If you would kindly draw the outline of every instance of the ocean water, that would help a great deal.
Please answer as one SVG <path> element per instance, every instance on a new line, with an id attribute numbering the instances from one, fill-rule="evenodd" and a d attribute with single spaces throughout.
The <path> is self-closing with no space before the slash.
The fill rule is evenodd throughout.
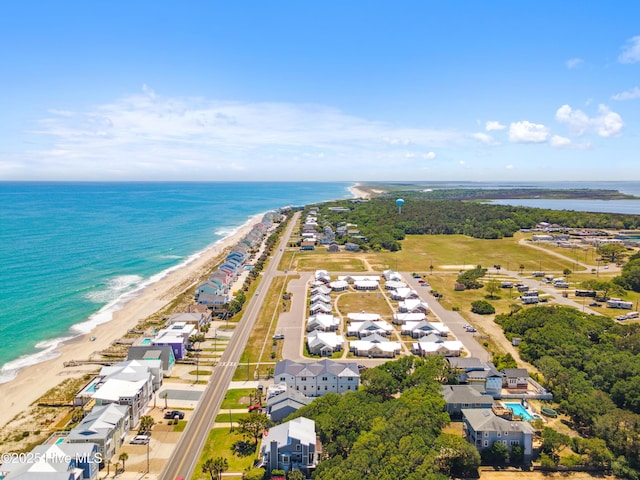
<path id="1" fill-rule="evenodd" d="M 231 234 L 256 214 L 289 205 L 300 205 L 351 196 L 348 183 L 30 183 L 0 182 L 0 336 L 0 383 L 10 380 L 20 368 L 57 356 L 56 348 L 64 341 L 88 332 L 95 326 L 110 320 L 112 313 L 150 284 L 192 259 L 205 249 Z"/>

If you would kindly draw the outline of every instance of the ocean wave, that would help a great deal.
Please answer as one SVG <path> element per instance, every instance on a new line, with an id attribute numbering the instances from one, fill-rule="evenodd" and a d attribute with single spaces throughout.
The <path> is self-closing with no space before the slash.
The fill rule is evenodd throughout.
<path id="1" fill-rule="evenodd" d="M 61 344 L 76 337 L 90 333 L 97 326 L 111 321 L 115 312 L 123 308 L 126 304 L 139 296 L 144 290 L 173 272 L 182 268 L 199 258 L 207 251 L 216 247 L 238 231 L 252 222 L 255 215 L 251 215 L 245 223 L 235 228 L 226 229 L 229 233 L 208 246 L 203 250 L 190 255 L 182 261 L 146 279 L 138 275 L 121 275 L 110 280 L 105 287 L 88 293 L 84 296 L 94 303 L 106 303 L 86 320 L 70 327 L 71 336 L 61 337 L 40 342 L 34 346 L 40 350 L 4 364 L 0 369 L 0 383 L 4 383 L 14 379 L 18 371 L 29 366 L 55 358 L 60 355 L 58 348 Z"/>
<path id="2" fill-rule="evenodd" d="M 88 292 L 84 297 L 93 302 L 101 304 L 110 302 L 116 299 L 124 293 L 131 289 L 131 287 L 136 286 L 144 279 L 138 275 L 122 275 L 109 280 L 104 288 Z"/>
<path id="3" fill-rule="evenodd" d="M 5 363 L 0 370 L 0 384 L 8 382 L 15 378 L 17 374 L 21 369 L 58 357 L 60 354 L 58 347 L 63 343 L 72 339 L 74 337 L 59 337 L 37 343 L 35 346 L 39 351 L 32 354 L 23 355 L 15 360 Z"/>

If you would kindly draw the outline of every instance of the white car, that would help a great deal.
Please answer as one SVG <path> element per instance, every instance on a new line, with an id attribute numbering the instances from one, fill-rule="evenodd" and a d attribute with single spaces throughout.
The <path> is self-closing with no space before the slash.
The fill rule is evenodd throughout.
<path id="1" fill-rule="evenodd" d="M 147 435 L 136 435 L 130 440 L 130 444 L 143 445 L 145 445 L 149 443 L 150 439 L 151 438 Z"/>

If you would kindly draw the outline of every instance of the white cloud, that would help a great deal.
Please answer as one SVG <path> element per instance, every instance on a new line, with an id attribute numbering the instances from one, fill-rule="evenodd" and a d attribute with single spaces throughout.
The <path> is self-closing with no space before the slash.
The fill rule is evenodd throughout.
<path id="1" fill-rule="evenodd" d="M 640 62 L 640 35 L 632 37 L 628 40 L 625 45 L 622 49 L 622 53 L 618 57 L 619 62 L 625 64 L 630 64 Z"/>
<path id="2" fill-rule="evenodd" d="M 571 58 L 565 62 L 565 64 L 568 69 L 572 69 L 575 68 L 579 66 L 583 63 L 583 59 L 577 58 Z"/>
<path id="3" fill-rule="evenodd" d="M 497 121 L 487 121 L 485 127 L 486 131 L 503 130 L 507 127 L 506 126 L 501 124 Z"/>
<path id="4" fill-rule="evenodd" d="M 614 95 L 613 94 L 612 99 L 615 100 L 622 101 L 627 100 L 631 100 L 640 98 L 640 89 L 639 87 L 635 87 L 631 89 Z"/>
<path id="5" fill-rule="evenodd" d="M 418 159 L 428 160 L 432 160 L 436 158 L 436 153 L 432 151 L 430 151 L 430 152 L 418 154 L 411 152 L 405 154 L 405 158 L 409 159 L 420 158 Z"/>
<path id="6" fill-rule="evenodd" d="M 574 143 L 570 138 L 564 137 L 557 135 L 553 135 L 550 140 L 550 143 L 552 147 L 560 149 L 587 149 L 591 147 L 591 142 Z"/>
<path id="7" fill-rule="evenodd" d="M 508 170 L 512 170 L 514 168 L 512 164 L 509 164 L 504 167 Z"/>
<path id="8" fill-rule="evenodd" d="M 478 132 L 473 134 L 472 133 L 472 137 L 482 143 L 489 146 L 496 146 L 500 145 L 500 142 L 496 141 L 492 136 L 483 132 Z"/>
<path id="9" fill-rule="evenodd" d="M 576 135 L 580 136 L 590 132 L 593 132 L 602 137 L 610 137 L 619 135 L 625 125 L 620 115 L 612 111 L 606 106 L 601 104 L 598 108 L 599 114 L 598 116 L 591 118 L 585 113 L 579 109 L 573 110 L 570 106 L 565 104 L 556 111 L 556 119 L 561 123 L 567 124 L 572 132 Z"/>
<path id="10" fill-rule="evenodd" d="M 537 124 L 526 121 L 522 121 L 520 122 L 511 122 L 509 130 L 509 137 L 510 141 L 518 143 L 541 143 L 546 142 L 549 134 L 548 128 L 541 124 Z"/>
<path id="11" fill-rule="evenodd" d="M 144 85 L 143 92 L 83 111 L 52 110 L 29 135 L 38 137 L 39 150 L 24 153 L 24 175 L 37 171 L 45 178 L 88 179 L 152 179 L 166 178 L 235 179 L 234 171 L 243 170 L 254 179 L 275 178 L 308 178 L 308 163 L 294 160 L 309 154 L 322 156 L 323 165 L 335 176 L 350 175 L 370 169 L 370 162 L 375 161 L 383 172 L 388 168 L 389 160 L 398 157 L 397 148 L 409 145 L 423 151 L 416 157 L 431 161 L 437 156 L 431 149 L 464 142 L 464 135 L 453 130 L 405 127 L 354 116 L 328 106 L 273 103 L 228 102 L 201 98 L 165 97 Z"/>

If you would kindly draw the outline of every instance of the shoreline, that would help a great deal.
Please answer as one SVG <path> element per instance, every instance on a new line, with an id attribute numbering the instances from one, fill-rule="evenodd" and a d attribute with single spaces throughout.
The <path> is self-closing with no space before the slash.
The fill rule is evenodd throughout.
<path id="1" fill-rule="evenodd" d="M 49 390 L 67 378 L 78 376 L 98 368 L 94 366 L 84 365 L 76 367 L 64 367 L 64 362 L 89 359 L 93 355 L 107 348 L 140 322 L 164 307 L 220 261 L 225 250 L 237 244 L 264 216 L 264 212 L 253 216 L 229 235 L 191 256 L 183 262 L 149 278 L 147 284 L 131 298 L 120 302 L 119 308 L 112 311 L 110 320 L 95 326 L 87 333 L 74 332 L 72 327 L 70 334 L 55 338 L 62 340 L 55 348 L 56 356 L 24 367 L 19 369 L 15 377 L 8 381 L 0 384 L 0 395 L 6 399 L 17 399 L 14 401 L 5 401 L 4 407 L 0 412 L 0 426 L 4 426 L 18 415 L 26 411 L 28 407 Z M 76 325 L 83 325 L 92 320 L 88 319 Z M 157 280 L 152 281 L 155 276 L 161 276 Z M 108 306 L 104 305 L 96 314 Z"/>

